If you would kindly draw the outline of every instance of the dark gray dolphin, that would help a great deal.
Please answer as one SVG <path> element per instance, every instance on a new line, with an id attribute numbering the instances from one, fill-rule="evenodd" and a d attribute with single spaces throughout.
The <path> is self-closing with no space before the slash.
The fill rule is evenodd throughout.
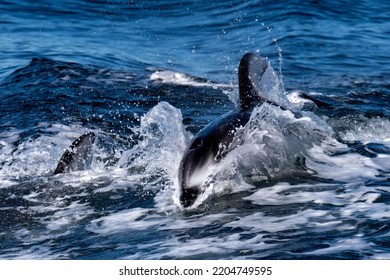
<path id="1" fill-rule="evenodd" d="M 180 204 L 185 208 L 191 206 L 203 191 L 202 184 L 206 170 L 208 165 L 219 162 L 232 148 L 231 145 L 237 129 L 246 125 L 249 120 L 254 107 L 266 101 L 273 104 L 273 102 L 265 99 L 261 91 L 261 78 L 269 66 L 268 62 L 256 54 L 248 53 L 241 58 L 238 71 L 239 89 L 239 95 L 240 103 L 238 108 L 224 115 L 220 118 L 210 123 L 197 134 L 194 137 L 190 143 L 181 161 L 179 169 Z"/>
<path id="2" fill-rule="evenodd" d="M 92 132 L 88 132 L 90 133 L 83 134 L 70 145 L 69 149 L 66 150 L 62 156 L 53 174 L 66 173 L 73 171 L 77 171 L 84 170 L 91 165 L 92 157 L 91 149 L 93 144 L 95 140 L 95 134 Z"/>

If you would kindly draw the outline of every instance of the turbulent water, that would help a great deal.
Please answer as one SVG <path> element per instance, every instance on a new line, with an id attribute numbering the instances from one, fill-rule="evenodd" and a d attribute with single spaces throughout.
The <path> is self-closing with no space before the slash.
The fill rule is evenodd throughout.
<path id="1" fill-rule="evenodd" d="M 390 259 L 390 21 L 390 5 L 388 1 L 289 1 L 141 1 L 10 1 L 0 3 L 0 194 L 0 258 L 5 259 Z M 237 66 L 245 52 L 256 52 L 269 60 L 273 68 L 265 77 L 267 96 L 287 106 L 290 111 L 264 102 L 254 109 L 248 124 L 236 134 L 236 147 L 214 168 L 204 184 L 206 190 L 191 209 L 182 209 L 179 202 L 178 169 L 182 156 L 193 135 L 211 121 L 236 107 L 238 103 Z M 60 157 L 73 141 L 85 132 L 94 132 L 97 138 L 94 144 L 92 165 L 88 170 L 53 175 Z"/>

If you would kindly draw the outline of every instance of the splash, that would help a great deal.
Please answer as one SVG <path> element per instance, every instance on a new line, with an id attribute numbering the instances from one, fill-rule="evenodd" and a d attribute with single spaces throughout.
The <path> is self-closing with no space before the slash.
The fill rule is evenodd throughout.
<path id="1" fill-rule="evenodd" d="M 177 185 L 178 177 L 178 170 L 181 158 L 188 144 L 190 137 L 190 133 L 185 131 L 182 121 L 182 115 L 180 110 L 165 102 L 160 102 L 141 118 L 140 126 L 134 128 L 134 132 L 138 135 L 140 139 L 136 145 L 129 150 L 124 152 L 118 163 L 118 167 L 128 169 L 130 174 L 140 174 L 144 182 L 143 186 L 144 190 L 153 190 L 159 192 L 155 199 L 159 209 L 172 209 L 172 198 L 178 203 Z"/>
<path id="2" fill-rule="evenodd" d="M 141 118 L 140 126 L 134 128 L 134 132 L 140 137 L 140 141 L 131 149 L 125 152 L 120 159 L 118 163 L 119 167 L 134 168 L 132 169 L 142 168 L 147 173 L 151 175 L 158 173 L 162 170 L 171 176 L 171 178 L 175 178 L 173 169 L 179 165 L 179 159 L 185 148 L 189 140 L 189 133 L 185 131 L 182 122 L 182 116 L 180 111 L 166 102 L 160 102 Z"/>
<path id="3" fill-rule="evenodd" d="M 388 118 L 380 117 L 369 118 L 361 115 L 350 115 L 339 118 L 331 120 L 332 125 L 340 128 L 340 137 L 345 141 L 350 142 L 357 141 L 361 141 L 365 143 L 374 142 L 386 144 L 390 147 L 390 121 Z"/>

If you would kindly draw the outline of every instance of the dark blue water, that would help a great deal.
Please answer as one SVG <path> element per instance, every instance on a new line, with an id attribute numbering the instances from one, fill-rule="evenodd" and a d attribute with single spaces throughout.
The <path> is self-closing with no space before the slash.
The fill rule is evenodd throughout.
<path id="1" fill-rule="evenodd" d="M 0 259 L 362 259 L 390 259 L 390 75 L 390 4 L 386 1 L 278 1 L 111 1 L 1 1 L 0 10 Z M 275 81 L 279 89 L 271 93 L 281 100 L 288 96 L 294 107 L 304 113 L 301 120 L 274 106 L 263 104 L 256 109 L 242 135 L 245 141 L 219 165 L 197 205 L 189 210 L 180 209 L 177 172 L 182 155 L 192 136 L 208 123 L 236 106 L 238 93 L 237 66 L 245 52 L 255 52 L 268 58 L 278 77 Z M 79 136 L 88 131 L 96 132 L 97 140 L 93 147 L 93 162 L 89 170 L 53 175 L 56 165 L 64 150 Z M 292 151 L 305 155 L 304 172 L 291 162 Z M 293 98 L 303 92 L 313 102 L 303 103 Z"/>

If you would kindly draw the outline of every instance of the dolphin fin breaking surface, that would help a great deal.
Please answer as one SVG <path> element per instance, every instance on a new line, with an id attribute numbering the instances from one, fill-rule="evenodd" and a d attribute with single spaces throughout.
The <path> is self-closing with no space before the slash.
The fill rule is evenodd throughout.
<path id="1" fill-rule="evenodd" d="M 54 172 L 54 174 L 64 173 L 68 173 L 72 171 L 79 171 L 84 170 L 90 166 L 92 159 L 92 152 L 91 154 L 92 145 L 95 140 L 95 134 L 92 132 L 88 132 L 90 133 L 83 134 L 70 145 L 69 149 L 66 150 L 62 156 Z"/>

